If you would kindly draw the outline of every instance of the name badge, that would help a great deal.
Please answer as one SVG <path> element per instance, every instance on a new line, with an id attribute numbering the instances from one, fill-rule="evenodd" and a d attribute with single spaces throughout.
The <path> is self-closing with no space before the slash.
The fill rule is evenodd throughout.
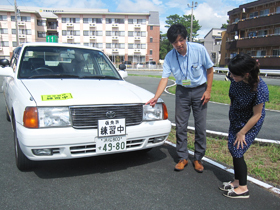
<path id="1" fill-rule="evenodd" d="M 191 85 L 191 80 L 186 78 L 185 80 L 182 80 L 182 86 L 187 86 Z"/>

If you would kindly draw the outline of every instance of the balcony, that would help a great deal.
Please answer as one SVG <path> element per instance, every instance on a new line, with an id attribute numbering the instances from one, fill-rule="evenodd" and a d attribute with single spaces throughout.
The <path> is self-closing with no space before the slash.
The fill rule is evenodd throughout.
<path id="1" fill-rule="evenodd" d="M 18 26 L 25 26 L 25 22 L 18 22 Z"/>
<path id="2" fill-rule="evenodd" d="M 142 38 L 140 37 L 135 37 L 134 40 L 140 40 Z"/>
<path id="3" fill-rule="evenodd" d="M 66 23 L 66 26 L 69 27 L 73 27 L 75 25 L 72 23 Z"/>
<path id="4" fill-rule="evenodd" d="M 267 26 L 279 24 L 280 14 L 279 12 L 279 14 L 275 14 L 267 16 L 262 16 L 255 18 L 251 19 L 247 19 L 243 21 L 239 21 L 238 24 L 238 30 L 246 29 L 247 28 L 251 28 Z"/>
<path id="5" fill-rule="evenodd" d="M 112 24 L 113 29 L 114 28 L 118 28 L 120 26 L 117 24 Z"/>
<path id="6" fill-rule="evenodd" d="M 119 52 L 119 50 L 117 49 L 112 49 L 112 52 L 115 53 Z"/>
<path id="7" fill-rule="evenodd" d="M 273 36 L 257 37 L 244 39 L 240 40 L 237 40 L 236 48 L 245 48 L 262 47 L 274 47 L 272 46 L 278 47 L 280 42 L 280 35 L 275 35 Z"/>
<path id="8" fill-rule="evenodd" d="M 113 35 L 112 40 L 119 40 L 119 37 L 118 36 L 114 36 Z"/>
<path id="9" fill-rule="evenodd" d="M 95 36 L 91 36 L 90 35 L 89 39 L 93 40 L 97 38 Z"/>
<path id="10" fill-rule="evenodd" d="M 245 19 L 241 20 L 236 24 L 228 25 L 227 30 L 228 33 L 235 31 L 242 30 L 249 28 L 254 28 L 268 26 L 275 25 L 279 25 L 280 13 L 277 14 L 272 14 L 265 16 L 261 16 L 249 19 Z"/>
<path id="11" fill-rule="evenodd" d="M 137 28 L 141 28 L 141 25 L 139 24 L 135 24 L 134 27 Z"/>
<path id="12" fill-rule="evenodd" d="M 228 25 L 227 27 L 227 31 L 228 33 L 233 32 L 238 30 L 238 24 L 231 24 L 233 25 Z"/>
<path id="13" fill-rule="evenodd" d="M 234 40 L 226 43 L 226 49 L 229 50 L 234 50 L 238 48 L 242 49 L 245 48 L 265 47 L 278 47 L 280 42 L 280 35 L 266 35 L 268 36 L 260 37 L 247 38 L 236 40 Z"/>
<path id="14" fill-rule="evenodd" d="M 24 34 L 20 34 L 17 36 L 21 39 L 25 39 L 26 37 L 26 35 Z"/>
<path id="15" fill-rule="evenodd" d="M 89 27 L 95 27 L 97 25 L 95 23 L 91 23 L 90 22 Z"/>
<path id="16" fill-rule="evenodd" d="M 72 40 L 73 39 L 75 38 L 71 35 L 68 35 L 67 38 L 68 39 Z"/>

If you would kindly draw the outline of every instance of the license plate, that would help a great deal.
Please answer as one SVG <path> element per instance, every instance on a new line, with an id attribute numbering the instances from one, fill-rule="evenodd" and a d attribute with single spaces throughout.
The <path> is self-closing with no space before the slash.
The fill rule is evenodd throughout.
<path id="1" fill-rule="evenodd" d="M 96 140 L 96 153 L 106 153 L 118 151 L 126 150 L 126 136 L 108 136 L 110 137 L 98 138 Z"/>
<path id="2" fill-rule="evenodd" d="M 121 118 L 123 119 L 114 119 L 98 120 L 98 137 L 119 136 L 121 136 L 126 134 L 126 129 L 125 118 Z"/>

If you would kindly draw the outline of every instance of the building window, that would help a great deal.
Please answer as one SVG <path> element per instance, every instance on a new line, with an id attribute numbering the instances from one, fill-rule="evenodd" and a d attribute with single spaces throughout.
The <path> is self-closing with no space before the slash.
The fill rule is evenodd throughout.
<path id="1" fill-rule="evenodd" d="M 153 26 L 150 26 L 150 30 L 153 30 Z"/>
<path id="2" fill-rule="evenodd" d="M 146 49 L 146 44 L 141 44 L 141 49 Z"/>
<path id="3" fill-rule="evenodd" d="M 62 36 L 67 36 L 71 35 L 76 36 L 80 36 L 80 30 L 68 30 L 70 31 L 63 30 L 62 32 Z"/>
<path id="4" fill-rule="evenodd" d="M 149 54 L 152 55 L 153 53 L 153 49 L 152 51 L 151 49 Z"/>
<path id="5" fill-rule="evenodd" d="M 44 20 L 37 20 L 37 25 L 40 26 L 46 26 L 46 21 Z"/>
<path id="6" fill-rule="evenodd" d="M 258 37 L 263 37 L 267 35 L 267 30 L 262 30 L 258 31 Z"/>
<path id="7" fill-rule="evenodd" d="M 279 36 L 280 32 L 280 27 L 276 27 L 278 28 L 275 28 L 274 34 L 278 34 Z"/>
<path id="8" fill-rule="evenodd" d="M 141 32 L 141 37 L 146 37 L 146 32 L 144 31 Z"/>
<path id="9" fill-rule="evenodd" d="M 249 17 L 252 18 L 259 16 L 258 15 L 258 11 L 250 13 Z"/>
<path id="10" fill-rule="evenodd" d="M 280 49 L 274 49 L 273 52 L 273 56 L 278 56 L 276 57 L 280 56 Z"/>
<path id="11" fill-rule="evenodd" d="M 258 50 L 256 56 L 259 57 L 266 56 L 266 51 L 264 50 Z"/>
<path id="12" fill-rule="evenodd" d="M 18 18 L 18 21 L 27 22 L 31 22 L 31 17 L 27 16 L 18 16 L 17 20 Z M 11 16 L 11 21 L 15 21 L 15 16 Z"/>
<path id="13" fill-rule="evenodd" d="M 106 31 L 106 36 L 112 36 L 112 35 L 111 31 Z"/>
<path id="14" fill-rule="evenodd" d="M 269 9 L 265 9 L 265 10 L 260 11 L 260 16 L 267 16 L 269 13 Z"/>
<path id="15" fill-rule="evenodd" d="M 115 23 L 118 24 L 124 24 L 124 19 L 115 19 Z"/>
<path id="16" fill-rule="evenodd" d="M 128 24 L 133 24 L 133 19 L 128 19 Z"/>
<path id="17" fill-rule="evenodd" d="M 1 46 L 4 47 L 9 47 L 9 42 L 7 41 L 1 41 Z"/>
<path id="18" fill-rule="evenodd" d="M 113 23 L 113 19 L 111 18 L 106 18 L 106 24 L 112 24 Z"/>
<path id="19" fill-rule="evenodd" d="M 7 21 L 7 16 L 5 15 L 0 15 L 0 21 Z"/>
<path id="20" fill-rule="evenodd" d="M 106 43 L 106 49 L 111 49 L 111 43 Z"/>
<path id="21" fill-rule="evenodd" d="M 80 22 L 80 18 L 62 18 L 62 23 L 79 23 Z"/>
<path id="22" fill-rule="evenodd" d="M 135 44 L 128 44 L 128 49 L 133 49 L 133 45 Z"/>
<path id="23" fill-rule="evenodd" d="M 276 8 L 276 13 L 280 13 L 280 6 Z"/>
<path id="24" fill-rule="evenodd" d="M 45 38 L 46 36 L 46 32 L 44 32 L 38 31 L 37 34 L 38 34 L 38 38 Z"/>
<path id="25" fill-rule="evenodd" d="M 0 34 L 8 34 L 8 29 L 4 28 L 0 28 Z"/>
<path id="26" fill-rule="evenodd" d="M 153 42 L 153 38 L 151 36 L 150 38 L 150 43 L 152 43 Z"/>

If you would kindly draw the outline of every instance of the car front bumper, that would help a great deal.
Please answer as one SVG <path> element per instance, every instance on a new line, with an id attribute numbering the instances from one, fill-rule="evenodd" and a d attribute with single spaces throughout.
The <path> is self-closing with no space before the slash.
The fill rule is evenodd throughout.
<path id="1" fill-rule="evenodd" d="M 61 128 L 51 128 L 29 129 L 17 123 L 17 135 L 20 147 L 23 152 L 28 159 L 36 161 L 46 160 L 67 159 L 78 158 L 110 154 L 122 152 L 126 152 L 139 150 L 161 146 L 167 138 L 171 129 L 171 122 L 168 120 L 163 120 L 159 121 L 143 122 L 139 125 L 135 126 L 126 126 L 126 150 L 108 152 L 100 154 L 96 152 L 95 147 L 96 147 L 97 133 L 97 129 L 75 129 L 71 127 Z M 31 151 L 35 149 L 48 149 L 52 151 L 52 155 L 36 155 Z"/>

